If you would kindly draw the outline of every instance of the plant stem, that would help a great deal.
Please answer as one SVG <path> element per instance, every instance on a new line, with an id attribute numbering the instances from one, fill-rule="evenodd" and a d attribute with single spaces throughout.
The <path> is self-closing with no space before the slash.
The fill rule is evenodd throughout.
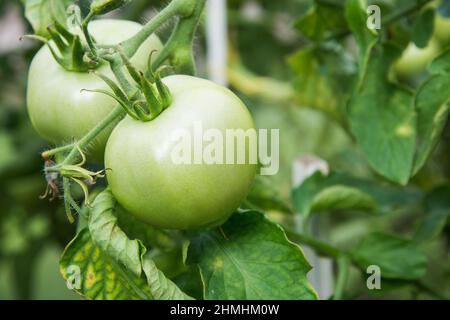
<path id="1" fill-rule="evenodd" d="M 75 145 L 74 143 L 48 150 L 47 150 L 41 153 L 41 156 L 44 158 L 48 158 L 59 153 L 63 153 L 63 152 L 71 150 Z"/>
<path id="2" fill-rule="evenodd" d="M 309 246 L 315 250 L 318 254 L 334 258 L 340 258 L 345 253 L 339 249 L 321 241 L 313 238 L 304 234 L 296 232 L 289 228 L 284 227 L 285 232 L 288 238 L 292 239 L 293 241 L 301 243 Z"/>
<path id="3" fill-rule="evenodd" d="M 91 54 L 95 57 L 97 57 L 97 52 L 96 47 L 94 43 L 94 41 L 91 35 L 88 30 L 88 25 L 91 20 L 94 16 L 93 12 L 91 10 L 81 24 L 81 28 L 85 38 L 90 51 L 91 51 Z"/>
<path id="4" fill-rule="evenodd" d="M 343 255 L 337 259 L 337 264 L 338 272 L 335 289 L 333 296 L 333 300 L 338 300 L 342 299 L 345 289 L 346 284 L 348 279 L 350 269 L 351 261 L 349 257 L 345 255 Z"/>
<path id="5" fill-rule="evenodd" d="M 120 59 L 115 59 L 109 63 L 112 71 L 120 85 L 124 91 L 127 95 L 131 93 L 132 89 L 132 87 L 125 75 L 123 71 L 123 65 Z"/>
<path id="6" fill-rule="evenodd" d="M 125 41 L 121 44 L 123 48 L 124 52 L 127 57 L 132 57 L 139 48 L 142 43 L 152 34 L 164 23 L 168 20 L 177 15 L 180 15 L 186 12 L 187 3 L 188 4 L 193 1 L 179 0 L 174 0 L 146 24 L 136 35 Z"/>
<path id="7" fill-rule="evenodd" d="M 176 25 L 170 37 L 162 51 L 155 60 L 152 66 L 155 70 L 167 59 L 172 56 L 172 61 L 175 65 L 177 72 L 185 74 L 195 74 L 195 66 L 192 51 L 193 38 L 200 19 L 201 14 L 207 0 L 197 0 L 193 9 L 192 15 L 185 17 L 182 16 Z"/>
<path id="8" fill-rule="evenodd" d="M 79 148 L 74 147 L 69 154 L 60 165 L 65 165 L 70 164 L 80 158 L 78 148 L 82 149 L 81 150 L 85 149 L 88 144 L 103 130 L 109 125 L 120 117 L 124 115 L 125 113 L 121 106 L 116 106 L 106 117 L 93 128 L 82 138 L 75 144 Z"/>

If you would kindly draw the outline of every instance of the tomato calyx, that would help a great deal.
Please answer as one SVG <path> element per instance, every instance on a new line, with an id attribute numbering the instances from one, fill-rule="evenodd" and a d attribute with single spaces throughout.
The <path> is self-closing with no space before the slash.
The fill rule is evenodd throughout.
<path id="1" fill-rule="evenodd" d="M 155 71 L 152 70 L 151 58 L 155 51 L 150 54 L 148 65 L 148 70 L 145 74 L 141 71 L 135 68 L 119 48 L 119 53 L 124 64 L 129 74 L 135 83 L 130 92 L 124 92 L 113 80 L 102 74 L 95 72 L 93 73 L 101 78 L 109 87 L 113 93 L 105 90 L 84 90 L 104 94 L 109 96 L 116 100 L 131 117 L 136 120 L 145 122 L 153 120 L 167 108 L 169 107 L 172 101 L 172 97 L 168 87 L 161 81 L 161 72 L 168 66 L 164 66 Z"/>
<path id="2" fill-rule="evenodd" d="M 37 40 L 44 43 L 48 48 L 53 57 L 59 65 L 68 71 L 75 72 L 85 72 L 97 68 L 100 64 L 100 59 L 97 53 L 96 47 L 91 36 L 87 31 L 87 25 L 91 17 L 87 20 L 81 21 L 81 16 L 80 7 L 73 5 L 68 8 L 69 22 L 74 28 L 78 28 L 82 30 L 84 35 L 85 41 L 87 45 L 84 44 L 80 36 L 70 31 L 70 28 L 64 25 L 55 18 L 53 18 L 53 23 L 47 27 L 49 39 L 38 35 L 26 35 L 22 37 Z"/>
<path id="3" fill-rule="evenodd" d="M 85 205 L 90 207 L 89 200 L 89 193 L 88 188 L 96 183 L 98 178 L 104 178 L 106 169 L 94 172 L 82 167 L 86 162 L 86 158 L 81 149 L 77 145 L 77 148 L 81 156 L 81 161 L 76 164 L 57 164 L 52 160 L 48 159 L 45 161 L 44 172 L 47 183 L 47 188 L 45 194 L 40 198 L 44 198 L 48 195 L 51 196 L 50 200 L 52 200 L 58 196 L 58 182 L 59 178 L 66 178 L 78 184 L 84 193 Z"/>

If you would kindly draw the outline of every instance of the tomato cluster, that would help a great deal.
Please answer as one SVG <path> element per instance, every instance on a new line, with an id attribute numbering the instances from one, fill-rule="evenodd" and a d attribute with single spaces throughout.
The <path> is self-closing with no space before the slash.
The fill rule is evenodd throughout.
<path id="1" fill-rule="evenodd" d="M 240 99 L 227 89 L 209 81 L 191 76 L 173 75 L 162 79 L 172 95 L 172 104 L 155 119 L 146 123 L 127 116 L 119 122 L 113 123 L 92 141 L 87 152 L 91 161 L 105 161 L 109 186 L 120 204 L 132 214 L 145 222 L 159 227 L 173 229 L 188 229 L 217 225 L 224 221 L 244 200 L 256 171 L 256 165 L 246 164 L 175 164 L 170 157 L 173 144 L 173 132 L 180 129 L 192 130 L 194 123 L 201 123 L 205 129 L 214 128 L 224 134 L 227 129 L 250 129 L 254 127 L 252 117 Z M 94 75 L 89 73 L 67 71 L 54 60 L 48 48 L 44 46 L 34 57 L 29 73 L 27 98 L 29 115 L 36 130 L 43 138 L 56 145 L 77 141 L 99 123 L 117 104 L 115 100 L 107 96 L 82 90 L 87 89 L 109 90 L 104 82 Z M 89 31 L 99 45 L 113 45 L 133 36 L 142 26 L 133 22 L 120 20 L 100 20 L 91 22 Z M 150 52 L 162 50 L 162 44 L 156 35 L 151 35 L 131 59 L 132 64 L 141 70 L 145 70 Z M 113 77 L 110 67 L 106 63 L 98 68 L 98 72 Z"/>

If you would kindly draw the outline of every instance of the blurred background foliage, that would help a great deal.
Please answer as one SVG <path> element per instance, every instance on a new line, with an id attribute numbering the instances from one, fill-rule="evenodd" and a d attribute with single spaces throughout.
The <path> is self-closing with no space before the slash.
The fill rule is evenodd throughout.
<path id="1" fill-rule="evenodd" d="M 386 187 L 385 182 L 371 170 L 350 134 L 342 114 L 342 100 L 357 70 L 356 45 L 350 41 L 331 41 L 316 51 L 306 52 L 300 50 L 310 46 L 312 39 L 293 27 L 311 6 L 312 0 L 228 0 L 230 64 L 228 72 L 231 86 L 245 101 L 253 114 L 258 128 L 280 128 L 280 173 L 267 178 L 276 195 L 270 194 L 271 199 L 279 198 L 281 203 L 288 202 L 292 188 L 292 164 L 299 156 L 313 154 L 327 161 L 332 172 L 349 172 L 354 178 L 369 179 Z M 50 202 L 37 198 L 46 189 L 42 174 L 43 162 L 38 154 L 49 146 L 36 135 L 27 117 L 25 96 L 28 65 L 40 45 L 29 41 L 19 41 L 19 36 L 32 32 L 24 18 L 22 3 L 17 0 L 0 0 L 0 299 L 30 298 L 35 299 L 70 299 L 79 297 L 67 289 L 58 269 L 59 255 L 75 233 L 75 226 L 69 224 L 59 201 Z M 345 248 L 353 245 L 363 236 L 376 230 L 411 235 L 431 211 L 440 217 L 442 236 L 430 236 L 424 231 L 425 242 L 420 246 L 428 258 L 428 271 L 422 282 L 395 280 L 386 283 L 376 297 L 405 299 L 416 298 L 442 298 L 450 295 L 450 260 L 448 254 L 448 238 L 450 230 L 446 221 L 448 204 L 442 204 L 442 199 L 449 199 L 447 188 L 427 195 L 436 186 L 447 182 L 449 174 L 449 129 L 447 125 L 441 143 L 426 167 L 414 178 L 410 186 L 400 191 L 399 198 L 410 196 L 399 206 L 389 206 L 377 214 L 366 212 L 337 212 L 328 216 L 329 242 Z M 115 12 L 114 16 L 144 23 L 167 1 L 149 0 L 135 0 L 125 8 Z M 357 268 L 352 268 L 344 298 L 367 298 L 368 294 L 362 274 Z M 200 76 L 206 76 L 204 29 L 200 29 L 196 41 L 196 47 Z M 389 11 L 403 1 L 381 1 Z M 381 197 L 395 196 L 398 189 L 393 187 L 384 192 Z M 320 1 L 315 3 L 327 3 L 337 11 L 333 4 L 340 1 Z M 436 192 L 444 194 L 436 202 L 432 199 Z M 428 199 L 428 208 L 423 210 L 423 199 Z M 278 207 L 270 213 L 277 220 Z M 164 40 L 168 33 L 162 30 L 160 34 Z M 345 28 L 336 21 L 335 29 Z M 405 30 L 398 30 L 399 38 Z"/>

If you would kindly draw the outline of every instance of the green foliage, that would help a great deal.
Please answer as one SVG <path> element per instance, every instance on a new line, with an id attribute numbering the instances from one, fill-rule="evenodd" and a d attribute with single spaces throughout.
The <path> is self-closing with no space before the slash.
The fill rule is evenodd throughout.
<path id="1" fill-rule="evenodd" d="M 342 20 L 342 15 L 343 7 L 336 3 L 318 2 L 314 1 L 312 5 L 304 16 L 303 16 L 296 22 L 295 27 L 311 40 L 319 41 L 324 40 L 328 37 L 332 36 L 346 29 L 346 25 L 345 20 Z"/>
<path id="2" fill-rule="evenodd" d="M 382 277 L 389 278 L 410 280 L 422 278 L 426 272 L 426 256 L 417 249 L 412 241 L 400 237 L 387 234 L 377 233 L 367 236 L 351 253 L 353 257 L 362 269 L 366 270 L 369 265 L 376 265 L 380 267 Z"/>
<path id="3" fill-rule="evenodd" d="M 349 102 L 348 109 L 349 122 L 356 139 L 372 167 L 379 173 L 391 180 L 404 185 L 408 182 L 412 168 L 415 149 L 416 127 L 416 115 L 413 103 L 413 95 L 410 91 L 389 82 L 387 78 L 388 69 L 397 54 L 393 48 L 388 46 L 374 50 L 367 69 L 367 73 L 360 90 L 356 91 Z"/>
<path id="4" fill-rule="evenodd" d="M 280 226 L 270 221 L 261 213 L 253 211 L 245 211 L 234 214 L 220 229 L 202 233 L 193 239 L 188 252 L 188 263 L 194 263 L 199 266 L 204 288 L 204 298 L 209 299 L 316 299 L 317 295 L 311 287 L 306 277 L 307 272 L 311 269 L 300 248 L 287 240 L 286 236 Z"/>
<path id="5" fill-rule="evenodd" d="M 435 10 L 433 8 L 423 9 L 419 16 L 416 20 L 413 27 L 412 36 L 412 40 L 417 47 L 421 48 L 425 48 L 428 42 L 432 35 L 434 27 Z"/>
<path id="6" fill-rule="evenodd" d="M 446 185 L 435 188 L 429 193 L 425 199 L 425 215 L 415 235 L 415 240 L 419 242 L 425 242 L 436 238 L 443 231 L 450 213 L 450 186 Z"/>
<path id="7" fill-rule="evenodd" d="M 130 240 L 117 224 L 117 219 L 114 213 L 116 202 L 108 188 L 97 196 L 90 211 L 89 224 L 89 230 L 83 229 L 67 247 L 60 262 L 60 269 L 65 279 L 70 279 L 70 273 L 74 266 L 81 270 L 82 285 L 75 289 L 85 296 L 95 299 L 127 299 L 131 298 L 148 299 L 191 299 L 186 295 L 158 269 L 150 257 L 145 255 L 146 249 L 139 240 Z M 146 280 L 141 276 L 145 275 Z"/>
<path id="8" fill-rule="evenodd" d="M 50 36 L 49 31 L 46 29 L 53 24 L 54 19 L 57 19 L 62 25 L 66 25 L 66 10 L 69 4 L 73 2 L 72 0 L 21 0 L 25 7 L 25 15 L 29 22 L 32 26 L 36 34 L 44 37 L 49 38 Z"/>
<path id="9" fill-rule="evenodd" d="M 60 262 L 60 270 L 64 278 L 73 284 L 75 290 L 84 296 L 90 299 L 120 299 L 124 300 L 133 299 L 152 299 L 151 290 L 144 279 L 131 273 L 127 273 L 124 268 L 106 254 L 92 242 L 89 230 L 83 229 L 69 244 L 66 248 Z M 75 278 L 71 280 L 75 268 L 80 268 L 80 287 L 77 289 Z"/>
<path id="10" fill-rule="evenodd" d="M 319 212 L 342 211 L 353 211 L 371 213 L 385 213 L 391 211 L 396 207 L 417 204 L 421 198 L 421 194 L 417 190 L 411 189 L 404 189 L 381 184 L 374 181 L 359 178 L 340 173 L 333 172 L 328 176 L 324 176 L 320 173 L 317 173 L 307 179 L 298 187 L 293 190 L 292 194 L 293 202 L 297 211 L 307 218 L 311 214 Z"/>
<path id="11" fill-rule="evenodd" d="M 364 9 L 368 7 L 366 1 L 356 0 L 348 0 L 346 4 L 346 17 L 349 27 L 353 34 L 359 50 L 359 82 L 358 89 L 364 79 L 372 48 L 376 43 L 378 39 L 377 32 L 366 27 L 367 16 Z"/>

